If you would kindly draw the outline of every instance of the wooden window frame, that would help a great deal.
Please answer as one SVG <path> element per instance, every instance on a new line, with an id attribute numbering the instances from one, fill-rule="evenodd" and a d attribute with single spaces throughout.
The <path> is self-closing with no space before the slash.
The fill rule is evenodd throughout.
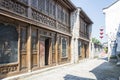
<path id="1" fill-rule="evenodd" d="M 66 37 L 61 37 L 61 59 L 62 58 L 68 58 L 68 41 Z M 65 39 L 66 43 L 66 56 L 64 57 L 62 55 L 63 54 L 62 49 L 62 39 Z"/>

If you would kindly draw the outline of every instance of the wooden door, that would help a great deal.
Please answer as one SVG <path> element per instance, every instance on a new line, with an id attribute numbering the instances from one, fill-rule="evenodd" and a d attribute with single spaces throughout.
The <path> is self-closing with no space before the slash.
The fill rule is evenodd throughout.
<path id="1" fill-rule="evenodd" d="M 85 57 L 85 48 L 83 42 L 82 44 L 82 59 L 86 58 Z"/>
<path id="2" fill-rule="evenodd" d="M 40 52 L 40 67 L 43 67 L 45 64 L 45 40 L 40 40 L 39 47 L 40 45 L 40 50 L 39 48 Z"/>
<path id="3" fill-rule="evenodd" d="M 20 70 L 26 69 L 27 67 L 27 29 L 22 27 L 20 29 Z"/>

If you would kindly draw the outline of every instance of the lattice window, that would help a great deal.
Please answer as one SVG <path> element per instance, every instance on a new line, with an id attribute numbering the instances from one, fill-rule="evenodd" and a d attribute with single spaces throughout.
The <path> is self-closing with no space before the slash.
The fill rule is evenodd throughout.
<path id="1" fill-rule="evenodd" d="M 59 21 L 60 17 L 60 9 L 58 5 L 57 7 L 57 18 Z"/>
<path id="2" fill-rule="evenodd" d="M 42 10 L 45 11 L 45 4 L 46 0 L 41 0 L 43 1 L 42 6 Z"/>
<path id="3" fill-rule="evenodd" d="M 38 6 L 38 0 L 32 0 L 32 6 L 35 8 L 39 7 Z"/>
<path id="4" fill-rule="evenodd" d="M 60 14 L 61 18 L 61 22 L 63 22 L 64 17 L 64 13 L 62 8 L 61 11 L 61 16 Z"/>
<path id="5" fill-rule="evenodd" d="M 63 10 L 63 16 L 62 14 L 63 18 L 63 22 L 65 25 L 65 13 L 66 13 L 64 9 Z"/>
<path id="6" fill-rule="evenodd" d="M 44 0 L 38 0 L 38 8 L 41 12 L 42 10 L 42 6 L 43 2 L 42 1 Z"/>
<path id="7" fill-rule="evenodd" d="M 67 57 L 67 40 L 64 38 L 62 38 L 62 57 Z"/>
<path id="8" fill-rule="evenodd" d="M 65 24 L 68 25 L 69 23 L 69 15 L 67 11 L 66 10 L 64 16 L 65 14 Z"/>
<path id="9" fill-rule="evenodd" d="M 20 40 L 21 44 L 20 48 L 21 47 L 20 49 L 22 50 L 26 50 L 27 45 L 26 47 L 27 37 L 27 31 L 26 30 L 28 29 L 24 28 L 21 28 L 20 32 L 21 30 L 20 35 L 21 33 L 21 42 Z"/>
<path id="10" fill-rule="evenodd" d="M 46 0 L 46 12 L 49 13 L 49 0 Z"/>
<path id="11" fill-rule="evenodd" d="M 56 15 L 55 11 L 56 13 L 56 7 L 54 2 L 53 5 L 53 14 L 54 18 Z"/>
<path id="12" fill-rule="evenodd" d="M 33 50 L 37 50 L 37 39 L 38 41 L 37 34 L 37 29 L 34 29 L 32 32 L 32 48 Z"/>
<path id="13" fill-rule="evenodd" d="M 49 5 L 49 14 L 52 14 L 52 2 L 50 2 Z"/>

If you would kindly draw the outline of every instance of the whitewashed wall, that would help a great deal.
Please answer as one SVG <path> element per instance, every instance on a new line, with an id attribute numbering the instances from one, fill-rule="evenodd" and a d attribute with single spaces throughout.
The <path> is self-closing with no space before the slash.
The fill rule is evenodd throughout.
<path id="1" fill-rule="evenodd" d="M 106 29 L 106 33 L 108 37 L 108 53 L 112 55 L 115 55 L 115 53 L 112 49 L 114 48 L 110 45 L 112 45 L 112 41 L 115 41 L 116 39 L 117 34 L 120 23 L 120 0 L 117 1 L 117 2 L 110 6 L 104 9 L 103 10 L 103 11 L 105 15 L 105 21 L 106 27 L 105 25 Z"/>
<path id="2" fill-rule="evenodd" d="M 80 9 L 78 9 L 72 13 L 71 16 L 71 30 L 72 34 L 71 47 L 71 63 L 76 63 L 78 60 L 78 44 L 79 30 L 79 24 L 80 26 L 79 21 L 80 21 L 79 16 Z"/>
<path id="3" fill-rule="evenodd" d="M 76 8 L 78 9 L 72 13 L 71 14 L 71 31 L 72 35 L 71 44 L 71 63 L 77 63 L 78 61 L 78 40 L 79 36 L 80 24 L 80 16 L 79 18 L 81 9 L 80 8 Z M 93 24 L 89 25 L 89 30 L 90 40 L 92 40 L 91 39 L 92 25 Z M 91 41 L 90 41 L 89 46 L 89 53 L 92 53 L 91 52 Z M 91 56 L 90 54 L 88 55 Z"/>

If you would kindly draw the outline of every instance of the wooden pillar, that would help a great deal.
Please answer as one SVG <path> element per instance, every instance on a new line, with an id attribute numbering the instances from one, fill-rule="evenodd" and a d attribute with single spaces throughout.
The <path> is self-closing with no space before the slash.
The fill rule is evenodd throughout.
<path id="1" fill-rule="evenodd" d="M 57 66 L 58 64 L 58 33 L 56 33 L 55 36 L 55 60 Z M 56 23 L 56 29 L 58 27 L 57 18 L 57 13 L 58 15 L 57 8 L 58 4 L 57 6 L 57 0 L 55 2 L 55 7 L 56 5 L 55 10 L 56 17 L 55 15 Z"/>
<path id="2" fill-rule="evenodd" d="M 56 62 L 56 65 L 58 65 L 58 34 L 56 32 L 55 39 L 55 52 L 56 60 L 55 58 Z"/>
<path id="3" fill-rule="evenodd" d="M 37 62 L 39 68 L 40 66 L 40 33 L 39 35 L 40 31 L 38 29 L 38 39 L 37 50 L 38 48 L 37 52 L 38 50 L 37 55 L 37 60 L 38 64 Z"/>
<path id="4" fill-rule="evenodd" d="M 21 58 L 20 53 L 20 25 L 18 25 L 18 73 L 20 70 L 20 65 L 21 67 L 20 60 L 20 56 Z"/>
<path id="5" fill-rule="evenodd" d="M 69 54 L 69 61 L 71 61 L 71 37 L 69 37 L 69 46 L 68 44 L 69 50 L 68 48 L 69 52 L 68 50 Z"/>
<path id="6" fill-rule="evenodd" d="M 27 51 L 28 57 L 27 55 L 28 68 L 28 72 L 31 72 L 31 34 L 32 30 L 31 29 L 31 24 L 28 28 L 28 36 L 27 47 Z"/>
<path id="7" fill-rule="evenodd" d="M 90 49 L 89 45 L 90 45 L 88 42 L 87 47 L 87 58 L 89 58 L 89 47 Z"/>
<path id="8" fill-rule="evenodd" d="M 49 41 L 49 65 L 53 64 L 52 63 L 52 38 L 50 38 Z"/>

